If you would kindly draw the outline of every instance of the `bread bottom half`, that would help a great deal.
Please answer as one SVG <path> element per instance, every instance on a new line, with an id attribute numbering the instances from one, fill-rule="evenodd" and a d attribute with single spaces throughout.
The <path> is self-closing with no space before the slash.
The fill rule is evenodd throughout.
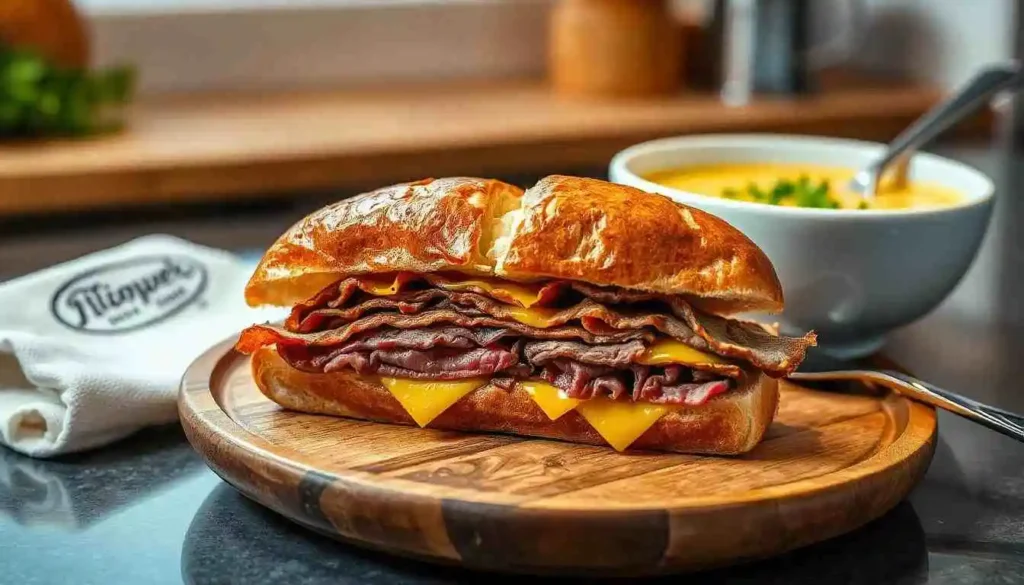
<path id="1" fill-rule="evenodd" d="M 713 398 L 705 404 L 697 407 L 677 407 L 660 419 L 632 444 L 630 449 L 646 449 L 684 453 L 724 455 L 746 453 L 760 441 L 775 415 L 778 403 L 778 382 L 758 371 L 747 376 L 744 385 Z M 258 388 L 271 400 L 287 409 L 308 413 L 331 415 L 396 424 L 412 425 L 416 424 L 394 396 L 375 378 L 347 370 L 323 374 L 303 372 L 288 365 L 273 346 L 266 346 L 252 355 L 252 372 Z M 571 411 L 553 421 L 536 405 L 528 393 L 517 385 L 511 391 L 488 384 L 469 393 L 429 423 L 428 428 L 476 432 L 491 432 L 540 437 L 596 445 L 608 444 L 578 412 Z"/>

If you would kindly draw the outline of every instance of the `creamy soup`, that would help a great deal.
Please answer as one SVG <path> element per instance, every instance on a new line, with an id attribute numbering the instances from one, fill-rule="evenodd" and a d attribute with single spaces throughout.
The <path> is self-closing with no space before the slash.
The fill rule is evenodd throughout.
<path id="1" fill-rule="evenodd" d="M 869 203 L 845 188 L 855 171 L 847 168 L 796 164 L 724 164 L 690 167 L 653 173 L 645 178 L 655 183 L 693 193 L 739 200 L 781 205 L 819 208 L 874 209 L 930 208 L 956 205 L 964 199 L 956 190 L 938 184 L 910 181 L 900 189 L 888 180 L 883 180 L 876 198 Z"/>

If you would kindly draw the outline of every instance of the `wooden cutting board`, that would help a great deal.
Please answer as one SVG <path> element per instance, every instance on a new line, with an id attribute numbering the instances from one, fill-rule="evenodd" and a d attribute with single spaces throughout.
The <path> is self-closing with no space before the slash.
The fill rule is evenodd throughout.
<path id="1" fill-rule="evenodd" d="M 885 513 L 903 499 L 925 472 L 932 455 L 937 431 L 935 411 L 893 394 L 825 394 L 786 384 L 782 391 L 780 410 L 763 443 L 743 457 L 719 458 L 643 452 L 616 453 L 612 449 L 537 439 L 447 432 L 288 412 L 263 397 L 251 379 L 248 358 L 233 351 L 230 340 L 209 350 L 186 371 L 178 404 L 189 441 L 219 475 L 250 498 L 307 527 L 345 541 L 406 556 L 485 569 L 533 573 L 642 575 L 723 565 L 776 554 L 850 531 Z"/>

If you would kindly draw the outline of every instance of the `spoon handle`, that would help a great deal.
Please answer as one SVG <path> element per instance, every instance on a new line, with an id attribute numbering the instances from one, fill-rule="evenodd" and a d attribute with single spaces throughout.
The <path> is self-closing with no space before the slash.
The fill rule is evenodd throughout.
<path id="1" fill-rule="evenodd" d="M 857 182 L 863 185 L 868 185 L 867 195 L 871 196 L 875 193 L 881 173 L 896 159 L 918 149 L 961 120 L 967 115 L 989 100 L 994 94 L 1017 83 L 1020 67 L 1016 62 L 991 66 L 979 72 L 945 101 L 930 110 L 902 132 L 892 141 L 882 157 L 858 173 Z"/>
<path id="2" fill-rule="evenodd" d="M 917 392 L 911 395 L 931 398 L 926 401 L 935 406 L 948 410 L 972 420 L 1019 441 L 1024 441 L 1024 417 L 1017 414 L 988 405 L 939 387 L 901 372 L 886 370 L 881 373 L 900 381 L 905 392 L 908 387 Z"/>
<path id="3" fill-rule="evenodd" d="M 795 373 L 790 377 L 795 380 L 821 381 L 842 379 L 849 380 L 870 380 L 908 397 L 966 418 L 1024 443 L 1024 416 L 1000 409 L 944 389 L 904 373 L 893 370 L 851 370 L 845 371 L 810 373 Z"/>

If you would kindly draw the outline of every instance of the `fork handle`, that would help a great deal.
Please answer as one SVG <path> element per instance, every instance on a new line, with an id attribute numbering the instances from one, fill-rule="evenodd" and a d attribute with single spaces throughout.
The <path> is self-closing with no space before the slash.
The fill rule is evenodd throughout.
<path id="1" fill-rule="evenodd" d="M 1019 441 L 1024 442 L 1024 416 L 997 408 L 944 389 L 904 373 L 892 370 L 882 370 L 877 373 L 898 383 L 893 389 L 936 407 L 955 413 Z M 873 379 L 888 386 L 893 387 L 880 377 L 872 375 Z"/>

